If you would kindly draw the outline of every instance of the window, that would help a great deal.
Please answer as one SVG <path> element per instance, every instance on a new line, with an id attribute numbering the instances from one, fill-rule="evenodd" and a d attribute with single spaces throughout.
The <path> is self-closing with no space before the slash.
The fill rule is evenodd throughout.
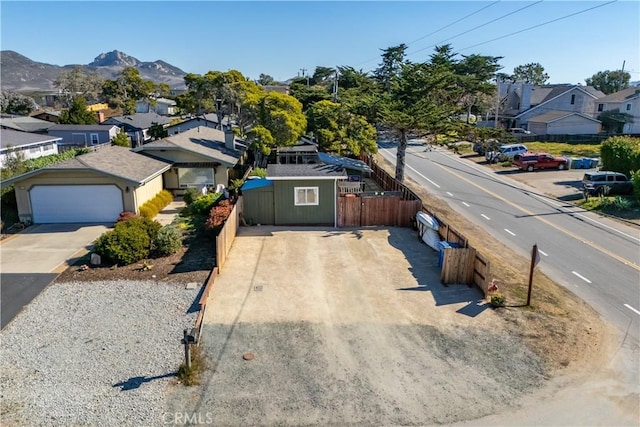
<path id="1" fill-rule="evenodd" d="M 626 110 L 629 111 L 631 110 L 631 104 L 626 104 Z"/>
<path id="2" fill-rule="evenodd" d="M 598 112 L 602 112 L 604 108 L 604 104 L 598 104 L 598 108 L 597 110 Z"/>
<path id="3" fill-rule="evenodd" d="M 211 168 L 178 168 L 178 174 L 179 184 L 180 188 L 195 187 L 211 186 L 215 185 L 214 176 L 214 170 Z"/>
<path id="4" fill-rule="evenodd" d="M 296 206 L 300 206 L 319 205 L 319 199 L 318 195 L 319 189 L 318 187 L 294 187 L 294 203 Z"/>
<path id="5" fill-rule="evenodd" d="M 37 154 L 41 152 L 41 148 L 39 147 L 29 148 L 30 154 Z"/>
<path id="6" fill-rule="evenodd" d="M 616 174 L 615 180 L 621 182 L 626 182 L 627 180 L 625 176 L 617 175 Z"/>
<path id="7" fill-rule="evenodd" d="M 575 103 L 575 96 L 576 98 L 575 94 L 572 94 L 571 97 L 571 105 L 574 105 Z"/>
<path id="8" fill-rule="evenodd" d="M 96 145 L 100 143 L 99 142 L 98 134 L 93 133 L 91 134 L 90 135 L 90 140 L 92 145 Z"/>

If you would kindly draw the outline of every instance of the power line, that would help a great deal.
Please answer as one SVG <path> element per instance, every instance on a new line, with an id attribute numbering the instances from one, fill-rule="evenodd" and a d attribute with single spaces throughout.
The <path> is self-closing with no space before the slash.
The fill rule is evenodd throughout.
<path id="1" fill-rule="evenodd" d="M 406 44 L 410 45 L 414 43 L 439 32 L 476 14 L 500 2 L 502 0 L 498 0 L 494 2 L 475 11 L 470 14 L 451 23 L 446 25 L 435 31 Z M 353 66 L 354 67 L 379 59 L 379 56 L 377 56 L 362 62 L 358 63 Z"/>
<path id="2" fill-rule="evenodd" d="M 489 43 L 505 38 L 540 27 L 555 22 L 575 16 L 586 12 L 618 2 L 618 0 L 614 0 L 609 2 L 589 8 L 567 15 L 548 21 L 517 31 L 483 42 L 457 50 L 461 51 L 469 49 Z"/>
<path id="3" fill-rule="evenodd" d="M 521 8 L 506 14 L 487 22 L 453 36 L 441 41 L 440 42 L 420 49 L 414 52 L 406 54 L 407 56 L 416 54 L 417 53 L 436 46 L 436 45 L 440 45 L 445 42 L 451 40 L 460 36 L 471 32 L 500 20 L 517 13 L 528 8 L 536 5 L 543 2 L 543 0 L 540 0 L 536 2 L 525 6 Z"/>

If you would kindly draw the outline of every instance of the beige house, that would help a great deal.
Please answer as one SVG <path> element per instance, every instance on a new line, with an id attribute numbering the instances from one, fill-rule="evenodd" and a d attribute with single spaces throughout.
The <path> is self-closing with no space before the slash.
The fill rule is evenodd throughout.
<path id="1" fill-rule="evenodd" d="M 220 184 L 226 187 L 229 183 L 230 171 L 238 164 L 242 164 L 245 158 L 246 146 L 243 141 L 236 138 L 231 130 L 223 131 L 202 126 L 148 143 L 133 150 L 148 156 L 172 163 L 172 167 L 164 173 L 164 187 L 175 194 L 181 194 L 188 188 L 213 188 Z"/>
<path id="2" fill-rule="evenodd" d="M 591 117 L 581 113 L 565 111 L 549 111 L 540 115 L 529 118 L 528 127 L 531 132 L 537 135 L 585 135 L 598 134 L 601 129 L 601 122 Z"/>
<path id="3" fill-rule="evenodd" d="M 36 170 L 4 181 L 2 186 L 14 184 L 19 217 L 22 222 L 31 223 L 113 223 L 122 211 L 139 212 L 139 207 L 152 198 L 163 189 L 162 174 L 171 168 L 170 163 L 140 155 L 124 147 L 108 146 L 49 167 Z"/>

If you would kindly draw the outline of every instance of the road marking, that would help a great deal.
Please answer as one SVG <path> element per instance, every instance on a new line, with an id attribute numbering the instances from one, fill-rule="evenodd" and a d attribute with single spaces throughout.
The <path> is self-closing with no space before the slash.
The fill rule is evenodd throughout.
<path id="1" fill-rule="evenodd" d="M 637 314 L 640 315 L 640 311 L 639 311 L 628 304 L 625 304 L 623 305 Z"/>
<path id="2" fill-rule="evenodd" d="M 505 228 L 504 230 L 508 233 L 513 236 L 516 236 L 516 234 Z"/>
<path id="3" fill-rule="evenodd" d="M 408 165 L 405 166 L 417 174 L 421 177 L 429 182 L 437 188 L 440 188 L 440 185 L 439 185 L 433 181 L 422 174 L 418 171 L 412 167 Z"/>
<path id="4" fill-rule="evenodd" d="M 538 249 L 538 252 L 544 256 L 548 256 L 548 254 L 543 251 Z"/>
<path id="5" fill-rule="evenodd" d="M 533 217 L 537 220 L 544 223 L 553 228 L 585 244 L 636 270 L 640 272 L 640 266 L 591 242 L 584 241 L 584 239 L 577 235 L 538 216 L 534 213 L 514 203 L 474 182 L 438 163 L 434 162 L 433 164 L 439 167 L 462 180 L 524 213 Z M 485 175 L 504 184 L 517 188 L 521 190 L 530 192 L 530 190 L 515 185 L 497 177 L 477 167 L 470 166 L 461 160 L 453 158 L 453 160 Z M 606 227 L 606 225 L 593 220 L 601 225 Z"/>
<path id="6" fill-rule="evenodd" d="M 461 203 L 467 207 L 471 207 L 470 206 L 468 203 L 464 202 Z"/>
<path id="7" fill-rule="evenodd" d="M 449 192 L 446 192 L 446 194 L 452 197 L 453 197 L 453 194 Z"/>
<path id="8" fill-rule="evenodd" d="M 590 280 L 580 274 L 575 271 L 572 271 L 572 275 L 573 274 L 586 282 L 590 284 L 593 283 Z"/>
<path id="9" fill-rule="evenodd" d="M 487 220 L 490 220 L 490 218 L 484 214 L 481 214 L 481 216 Z"/>

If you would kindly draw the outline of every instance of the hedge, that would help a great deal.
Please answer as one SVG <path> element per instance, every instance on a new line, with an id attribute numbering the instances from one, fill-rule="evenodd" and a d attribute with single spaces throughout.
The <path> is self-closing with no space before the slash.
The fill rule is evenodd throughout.
<path id="1" fill-rule="evenodd" d="M 163 190 L 151 199 L 144 203 L 139 209 L 140 215 L 146 218 L 153 218 L 173 200 L 173 195 L 166 190 Z"/>

